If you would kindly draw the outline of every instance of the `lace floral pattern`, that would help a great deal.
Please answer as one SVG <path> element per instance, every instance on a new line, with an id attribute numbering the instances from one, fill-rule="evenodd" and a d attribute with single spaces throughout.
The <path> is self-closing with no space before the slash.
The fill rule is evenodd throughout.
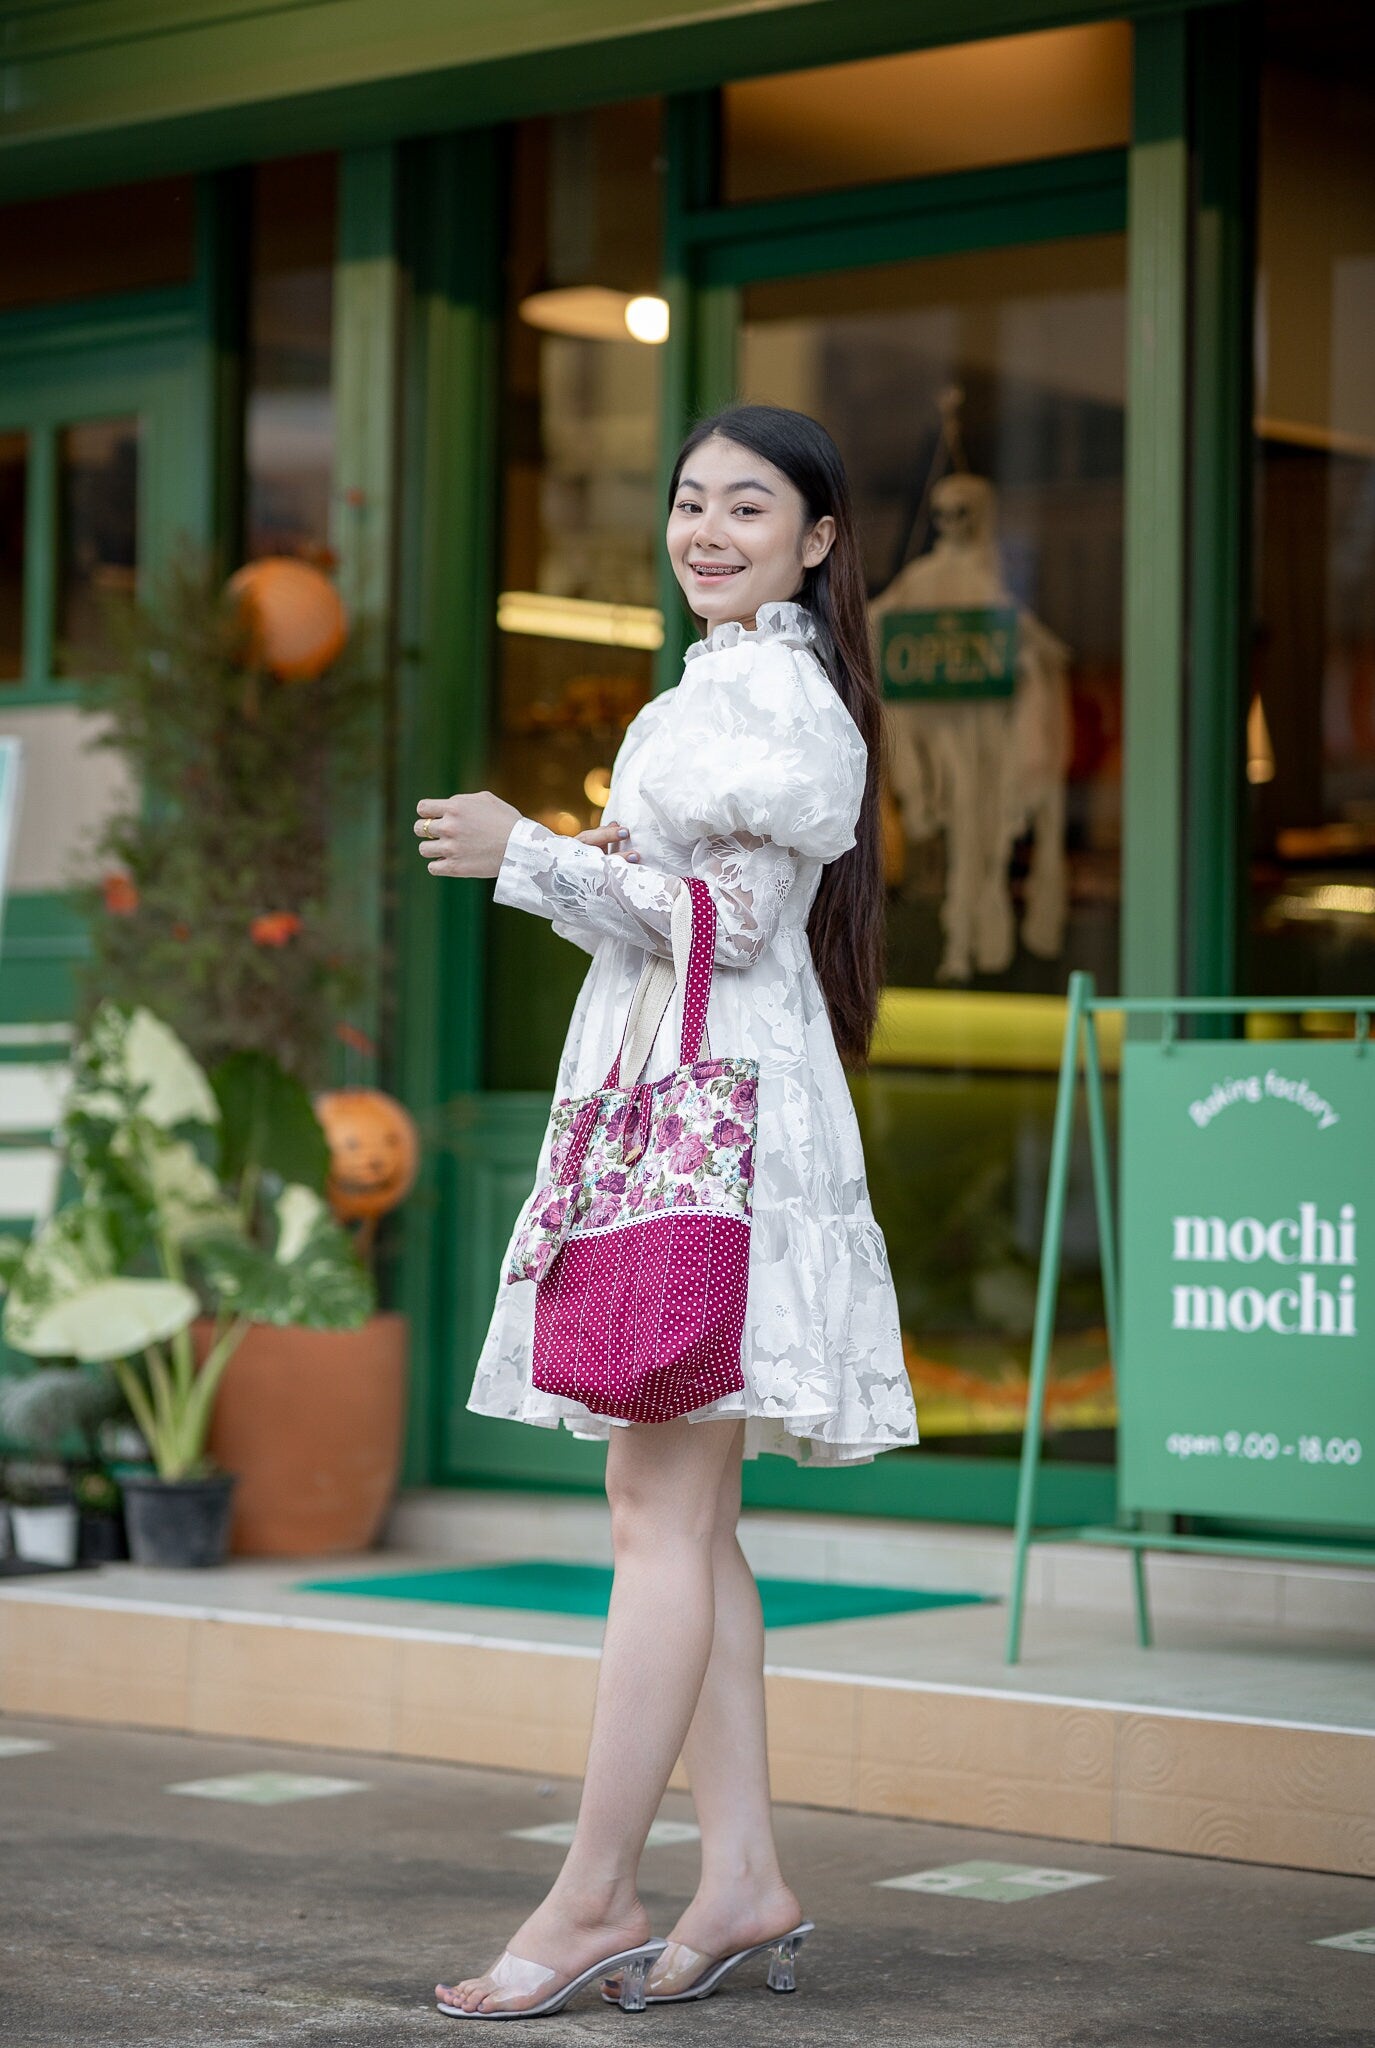
<path id="1" fill-rule="evenodd" d="M 671 1211 L 718 1214 L 749 1221 L 758 1076 L 752 1063 L 718 1060 L 699 1062 L 649 1086 L 600 1092 L 590 1109 L 572 1098 L 557 1102 L 550 1121 L 550 1181 L 534 1192 L 518 1228 L 506 1272 L 508 1282 L 542 1279 L 566 1239 L 592 1235 L 619 1223 Z M 592 1129 L 579 1129 L 580 1114 Z"/>
<path id="2" fill-rule="evenodd" d="M 556 1097 L 586 1096 L 599 1088 L 615 1054 L 646 951 L 669 956 L 672 907 L 683 874 L 699 875 L 711 889 L 717 913 L 716 966 L 707 1030 L 713 1055 L 757 1064 L 758 1086 L 749 1289 L 742 1363 L 746 1387 L 700 1414 L 747 1416 L 747 1452 L 777 1451 L 808 1462 L 847 1463 L 917 1439 L 887 1252 L 869 1200 L 857 1124 L 807 944 L 806 925 L 823 866 L 852 846 L 867 766 L 863 741 L 810 648 L 815 632 L 805 611 L 786 603 L 761 608 L 755 632 L 723 626 L 688 653 L 682 684 L 648 703 L 629 727 L 615 763 L 606 815 L 627 825 L 642 861 L 633 866 L 523 819 L 512 832 L 495 899 L 551 919 L 555 930 L 593 954 L 561 1059 Z M 605 1437 L 616 1424 L 531 1386 L 535 1285 L 525 1279 L 501 1286 L 469 1403 L 478 1412 Z M 506 1265 L 516 1256 L 541 1197 L 556 1179 L 557 1109 L 541 1147 L 535 1190 L 517 1220 Z M 662 1025 L 645 1072 L 651 1082 L 676 1067 L 679 1021 L 676 1001 Z"/>

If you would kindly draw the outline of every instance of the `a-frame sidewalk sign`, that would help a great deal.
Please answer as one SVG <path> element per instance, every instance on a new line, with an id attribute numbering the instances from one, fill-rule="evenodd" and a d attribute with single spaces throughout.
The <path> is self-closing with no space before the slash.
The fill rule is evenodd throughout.
<path id="1" fill-rule="evenodd" d="M 1017 1506 L 1006 1661 L 1019 1661 L 1029 1546 L 1045 1539 L 1121 1546 L 1131 1557 L 1138 1642 L 1151 1643 L 1145 1553 L 1185 1551 L 1375 1566 L 1375 1062 L 1368 1036 L 1375 999 L 1098 998 L 1091 974 L 1071 975 L 1054 1123 Z M 1106 1325 L 1118 1396 L 1118 1517 L 1112 1527 L 1037 1529 L 1036 1494 L 1059 1285 L 1073 1121 L 1081 1054 Z M 1178 1037 L 1183 1016 L 1240 1016 L 1253 1011 L 1281 1017 L 1321 1012 L 1353 1016 L 1353 1034 L 1338 1039 Z M 1114 1204 L 1098 1025 L 1104 1011 L 1157 1020 L 1157 1036 L 1126 1035 L 1121 1059 L 1119 1201 Z M 1178 1532 L 1179 1516 L 1262 1525 L 1266 1538 Z"/>

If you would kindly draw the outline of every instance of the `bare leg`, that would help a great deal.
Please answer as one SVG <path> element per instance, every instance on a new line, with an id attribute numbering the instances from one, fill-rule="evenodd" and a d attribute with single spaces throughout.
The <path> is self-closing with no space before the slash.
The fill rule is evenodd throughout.
<path id="1" fill-rule="evenodd" d="M 788 1931 L 803 1918 L 798 1900 L 783 1880 L 773 1835 L 767 1757 L 763 1674 L 764 1635 L 759 1593 L 737 1538 L 743 1435 L 721 1477 L 713 1545 L 715 1628 L 711 1657 L 683 1752 L 702 1836 L 702 1867 L 698 1891 L 674 1927 L 669 1940 L 690 1953 L 677 1956 L 672 1945 L 650 1974 L 649 1989 L 682 1988 L 700 1972 L 702 1956 L 715 1958 Z"/>
<path id="2" fill-rule="evenodd" d="M 722 1472 L 738 1454 L 742 1423 L 682 1421 L 615 1429 L 608 1451 L 607 1492 L 611 1504 L 615 1571 L 576 1837 L 550 1894 L 512 1938 L 509 1953 L 555 1972 L 541 1989 L 520 1997 L 492 1988 L 487 1975 L 437 1990 L 443 2001 L 473 2010 L 534 2004 L 599 1959 L 648 1939 L 650 1928 L 635 1887 L 644 1842 L 691 1722 L 712 1649 L 715 1614 L 713 1560 Z"/>

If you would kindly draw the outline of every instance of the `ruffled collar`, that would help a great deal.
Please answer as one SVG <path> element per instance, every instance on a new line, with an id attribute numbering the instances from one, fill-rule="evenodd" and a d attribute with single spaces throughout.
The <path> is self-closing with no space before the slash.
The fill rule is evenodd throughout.
<path id="1" fill-rule="evenodd" d="M 787 639 L 809 647 L 818 638 L 816 625 L 810 611 L 793 600 L 765 603 L 757 611 L 755 629 L 747 629 L 738 621 L 725 622 L 714 627 L 708 637 L 694 643 L 687 649 L 685 660 L 734 647 L 742 642 L 761 644 L 778 639 Z"/>

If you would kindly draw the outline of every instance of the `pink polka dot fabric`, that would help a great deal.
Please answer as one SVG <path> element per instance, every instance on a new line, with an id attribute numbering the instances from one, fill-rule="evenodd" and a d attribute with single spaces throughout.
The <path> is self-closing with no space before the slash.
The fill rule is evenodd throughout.
<path id="1" fill-rule="evenodd" d="M 678 1069 L 658 1082 L 620 1087 L 618 1056 L 601 1091 L 556 1105 L 550 1184 L 535 1196 L 506 1278 L 537 1280 L 532 1383 L 541 1391 L 578 1402 L 593 1413 L 635 1422 L 667 1421 L 744 1389 L 741 1358 L 748 1280 L 758 1070 L 756 1061 L 700 1058 L 715 952 L 715 908 L 706 882 L 688 877 L 693 916 Z"/>

